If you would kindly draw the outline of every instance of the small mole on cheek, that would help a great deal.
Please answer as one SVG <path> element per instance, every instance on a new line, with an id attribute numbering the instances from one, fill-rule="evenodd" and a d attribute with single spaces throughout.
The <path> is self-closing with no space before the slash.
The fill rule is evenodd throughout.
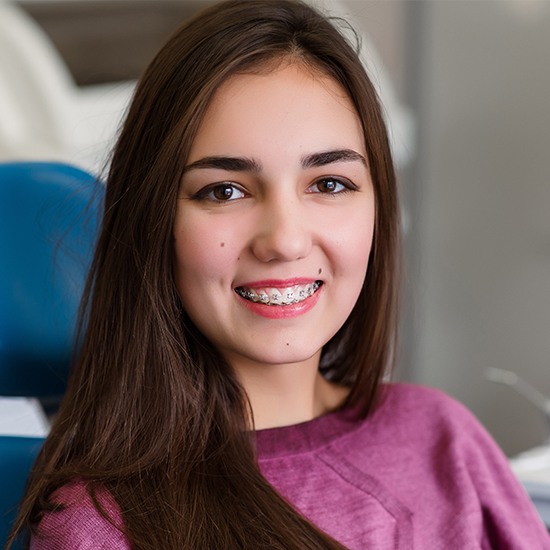
<path id="1" fill-rule="evenodd" d="M 322 272 L 322 268 L 319 268 L 318 272 L 319 276 Z"/>
<path id="2" fill-rule="evenodd" d="M 220 247 L 224 247 L 225 245 L 224 241 L 223 243 L 222 241 L 220 244 Z"/>
<path id="3" fill-rule="evenodd" d="M 289 346 L 289 343 L 287 341 L 286 346 Z"/>

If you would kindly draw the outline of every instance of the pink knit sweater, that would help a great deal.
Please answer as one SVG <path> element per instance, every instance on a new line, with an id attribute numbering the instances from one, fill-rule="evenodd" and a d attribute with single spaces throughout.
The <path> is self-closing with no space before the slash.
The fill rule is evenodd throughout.
<path id="1" fill-rule="evenodd" d="M 260 467 L 266 478 L 304 515 L 351 550 L 371 549 L 466 550 L 474 549 L 523 550 L 550 550 L 550 538 L 526 494 L 511 472 L 504 456 L 482 427 L 464 407 L 437 391 L 410 385 L 387 386 L 382 404 L 365 421 L 356 421 L 348 410 L 330 414 L 302 424 L 257 432 Z M 131 546 L 120 530 L 97 512 L 82 484 L 74 484 L 61 489 L 54 497 L 68 505 L 62 512 L 46 513 L 31 544 L 31 550 L 82 550 L 101 549 L 128 550 Z M 116 525 L 121 526 L 121 519 L 116 505 L 108 495 L 102 495 L 102 503 Z"/>

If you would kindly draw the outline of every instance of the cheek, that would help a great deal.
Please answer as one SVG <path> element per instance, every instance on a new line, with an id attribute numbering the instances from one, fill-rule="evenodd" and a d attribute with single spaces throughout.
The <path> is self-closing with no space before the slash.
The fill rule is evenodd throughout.
<path id="1" fill-rule="evenodd" d="M 368 275 L 368 266 L 373 238 L 373 223 L 365 224 L 363 219 L 363 225 L 356 225 L 354 230 L 343 236 L 344 245 L 339 248 L 339 255 L 338 267 L 335 273 L 336 290 L 338 288 L 338 297 L 339 305 L 343 320 L 347 319 L 351 313 L 358 299 L 365 280 Z"/>
<path id="2" fill-rule="evenodd" d="M 336 225 L 337 229 L 334 235 L 334 243 L 333 252 L 336 258 L 336 276 L 345 277 L 350 279 L 356 279 L 361 286 L 367 269 L 373 241 L 374 227 L 374 214 L 372 210 L 367 211 L 363 210 L 352 216 L 348 216 L 340 225 Z"/>
<path id="3" fill-rule="evenodd" d="M 207 219 L 200 220 L 189 218 L 186 223 L 177 223 L 174 230 L 175 274 L 177 284 L 181 293 L 182 287 L 190 284 L 201 285 L 213 280 L 219 280 L 228 274 L 238 252 L 235 248 L 236 238 L 229 229 L 213 220 Z"/>

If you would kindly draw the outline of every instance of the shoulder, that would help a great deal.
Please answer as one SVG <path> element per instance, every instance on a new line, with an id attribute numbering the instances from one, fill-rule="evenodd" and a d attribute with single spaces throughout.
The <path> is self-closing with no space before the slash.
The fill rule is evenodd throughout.
<path id="1" fill-rule="evenodd" d="M 387 384 L 382 387 L 379 403 L 373 412 L 362 424 L 360 432 L 369 442 L 386 447 L 406 449 L 418 454 L 434 453 L 438 456 L 446 456 L 474 467 L 475 463 L 489 461 L 503 464 L 506 459 L 486 429 L 468 408 L 440 390 L 412 384 Z"/>
<path id="2" fill-rule="evenodd" d="M 122 531 L 123 524 L 119 509 L 112 496 L 105 490 L 96 490 L 94 497 L 104 513 L 99 512 L 85 482 L 73 482 L 62 487 L 51 495 L 50 501 L 56 508 L 44 513 L 31 538 L 30 550 L 78 550 L 105 549 L 128 550 L 130 546 Z"/>
<path id="3" fill-rule="evenodd" d="M 382 386 L 379 404 L 372 416 L 373 423 L 381 423 L 386 426 L 392 425 L 403 426 L 408 430 L 416 426 L 424 431 L 440 432 L 457 431 L 461 433 L 473 431 L 477 432 L 481 427 L 474 415 L 462 404 L 442 391 L 437 389 L 413 384 L 392 383 Z"/>
<path id="4" fill-rule="evenodd" d="M 433 411 L 434 406 L 439 411 L 454 410 L 458 408 L 465 409 L 460 403 L 441 390 L 431 387 L 408 383 L 391 383 L 382 385 L 381 392 L 381 404 L 389 406 L 395 409 L 402 409 L 408 412 L 413 410 L 421 414 L 428 411 Z"/>
<path id="5" fill-rule="evenodd" d="M 499 446 L 484 426 L 471 411 L 458 401 L 437 389 L 405 384 L 393 384 L 385 386 L 380 404 L 373 417 L 377 432 L 382 433 L 385 427 L 389 428 L 385 436 L 391 439 L 393 446 L 408 449 L 417 454 L 420 460 L 425 460 L 437 473 L 445 472 L 447 479 L 459 480 L 462 487 L 470 484 L 476 492 L 477 498 L 484 509 L 485 520 L 499 516 L 501 525 L 505 524 L 504 518 L 514 518 L 509 524 L 517 526 L 523 514 L 526 525 L 534 525 L 533 519 L 535 515 L 531 504 L 523 488 L 510 468 L 508 460 Z"/>

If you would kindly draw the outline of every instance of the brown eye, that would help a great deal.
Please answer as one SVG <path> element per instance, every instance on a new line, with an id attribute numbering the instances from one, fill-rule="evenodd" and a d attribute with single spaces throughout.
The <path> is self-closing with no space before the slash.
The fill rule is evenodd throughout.
<path id="1" fill-rule="evenodd" d="M 316 181 L 312 184 L 310 188 L 310 192 L 314 193 L 331 194 L 337 194 L 356 188 L 351 182 L 343 181 L 339 179 L 332 177 L 326 177 Z"/>
<path id="2" fill-rule="evenodd" d="M 228 184 L 224 184 L 218 186 L 212 190 L 212 194 L 215 199 L 220 201 L 224 201 L 231 200 L 235 191 L 234 187 Z"/>
<path id="3" fill-rule="evenodd" d="M 199 201 L 208 201 L 216 203 L 230 202 L 234 200 L 243 198 L 247 195 L 245 191 L 235 184 L 231 183 L 215 183 L 217 184 L 208 185 L 193 196 L 193 199 Z"/>

